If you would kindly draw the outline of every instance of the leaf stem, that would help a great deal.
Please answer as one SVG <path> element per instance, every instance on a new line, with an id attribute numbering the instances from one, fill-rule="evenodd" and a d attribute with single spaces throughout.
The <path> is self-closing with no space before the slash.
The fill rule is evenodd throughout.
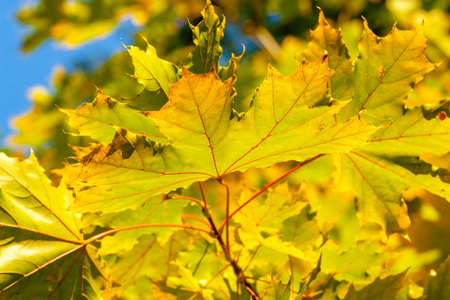
<path id="1" fill-rule="evenodd" d="M 196 203 L 202 207 L 203 207 L 203 202 L 198 199 L 192 197 L 184 196 L 180 195 L 182 196 L 176 196 L 168 198 L 168 199 L 175 200 L 184 199 L 192 201 Z"/>
<path id="2" fill-rule="evenodd" d="M 226 242 L 227 250 L 231 256 L 230 248 L 229 235 L 229 216 L 230 198 L 230 188 L 228 184 L 221 179 L 218 182 L 226 188 Z"/>
<path id="3" fill-rule="evenodd" d="M 199 222 L 200 222 L 205 225 L 209 228 L 210 228 L 210 224 L 201 218 L 197 216 L 193 215 L 185 214 L 181 214 L 181 218 L 195 220 Z"/>
<path id="4" fill-rule="evenodd" d="M 203 201 L 203 205 L 201 206 L 207 207 L 207 203 L 203 187 L 201 182 L 198 182 L 198 183 L 201 193 Z"/>
<path id="5" fill-rule="evenodd" d="M 122 231 L 137 229 L 141 228 L 156 227 L 166 227 L 179 228 L 196 230 L 211 234 L 211 231 L 204 229 L 188 225 L 178 224 L 138 224 L 136 225 L 128 226 L 109 230 L 94 236 L 84 242 L 85 245 L 112 234 Z"/>
<path id="6" fill-rule="evenodd" d="M 259 191 L 256 193 L 241 205 L 232 213 L 224 220 L 223 220 L 219 226 L 219 231 L 222 230 L 225 225 L 229 223 L 229 219 L 230 219 L 238 212 L 249 203 L 261 194 L 270 187 L 276 183 L 289 175 L 300 168 L 324 155 L 325 154 L 319 154 L 314 157 L 303 162 L 290 170 L 281 176 L 264 187 Z"/>

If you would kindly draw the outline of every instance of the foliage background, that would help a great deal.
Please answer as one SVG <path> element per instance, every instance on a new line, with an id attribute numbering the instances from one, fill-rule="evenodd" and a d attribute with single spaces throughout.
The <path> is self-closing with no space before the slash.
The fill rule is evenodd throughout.
<path id="1" fill-rule="evenodd" d="M 408 97 L 407 104 L 411 106 L 433 103 L 448 97 L 450 93 L 450 74 L 448 66 L 450 55 L 450 3 L 444 0 L 436 1 L 409 1 L 405 0 L 377 1 L 360 0 L 356 1 L 305 1 L 283 0 L 261 1 L 212 1 L 216 6 L 218 15 L 223 14 L 228 20 L 223 43 L 224 53 L 223 60 L 228 60 L 231 53 L 241 54 L 244 44 L 245 52 L 238 74 L 236 103 L 238 110 L 246 111 L 253 91 L 260 84 L 266 73 L 266 63 L 268 59 L 286 76 L 295 68 L 295 54 L 306 47 L 310 30 L 316 26 L 319 11 L 315 8 L 319 5 L 334 28 L 341 27 L 353 59 L 357 56 L 357 40 L 362 29 L 361 15 L 365 16 L 372 30 L 379 36 L 387 35 L 396 21 L 400 29 L 413 29 L 425 20 L 424 33 L 428 40 L 427 56 L 431 62 L 440 62 L 441 66 L 425 78 Z M 192 49 L 191 33 L 186 18 L 193 24 L 198 24 L 204 2 L 195 0 L 177 1 L 141 1 L 137 0 L 109 1 L 96 0 L 86 1 L 42 1 L 20 10 L 17 18 L 32 29 L 23 39 L 22 51 L 33 53 L 46 42 L 53 41 L 73 47 L 84 47 L 86 43 L 112 31 L 118 24 L 129 17 L 140 27 L 133 32 L 129 43 L 145 48 L 144 42 L 137 32 L 146 37 L 157 50 L 160 57 L 170 61 L 179 61 L 180 57 L 186 58 Z M 30 95 L 32 110 L 13 122 L 17 132 L 9 137 L 8 150 L 15 150 L 17 145 L 34 148 L 41 164 L 47 169 L 59 168 L 64 159 L 72 155 L 72 150 L 66 145 L 86 145 L 91 141 L 87 138 L 70 136 L 63 133 L 72 130 L 67 126 L 65 116 L 57 108 L 72 108 L 95 97 L 96 89 L 93 84 L 105 93 L 116 98 L 133 98 L 142 91 L 142 87 L 125 73 L 134 74 L 130 59 L 124 47 L 122 52 L 102 61 L 95 62 L 96 68 L 91 67 L 92 57 L 98 60 L 98 54 L 86 52 L 78 61 L 85 61 L 69 72 L 61 70 L 55 71 L 52 76 L 52 83 L 45 89 L 35 89 Z M 424 282 L 431 269 L 437 269 L 450 253 L 450 239 L 445 237 L 450 237 L 450 220 L 444 216 L 450 216 L 450 206 L 448 202 L 419 189 L 409 189 L 404 195 L 407 202 L 412 224 L 407 231 L 410 241 L 398 239 L 398 243 L 417 250 L 417 257 L 426 265 L 415 274 L 415 282 Z M 322 164 L 314 164 L 296 174 L 292 180 L 300 185 L 303 178 L 326 187 L 331 170 Z M 286 166 L 280 165 L 260 173 L 248 174 L 249 180 L 262 181 L 282 173 Z M 438 166 L 450 168 L 450 158 L 439 159 L 429 156 L 429 161 Z"/>
<path id="2" fill-rule="evenodd" d="M 27 26 L 22 23 L 17 19 L 16 15 L 22 5 L 33 3 L 33 0 L 19 0 L 17 1 L 0 1 L 0 25 L 2 29 L 0 36 L 5 43 L 0 51 L 0 87 L 0 97 L 4 104 L 0 113 L 0 145 L 8 144 L 8 136 L 14 131 L 8 124 L 12 124 L 11 117 L 26 113 L 31 107 L 27 95 L 37 88 L 52 88 L 52 75 L 57 69 L 64 68 L 67 72 L 71 72 L 81 67 L 94 69 L 98 67 L 113 54 L 124 50 L 121 41 L 126 44 L 132 44 L 133 34 L 137 29 L 130 20 L 122 22 L 110 35 L 95 39 L 78 47 L 65 47 L 49 39 L 31 52 L 25 52 L 21 51 L 22 40 L 29 30 Z"/>

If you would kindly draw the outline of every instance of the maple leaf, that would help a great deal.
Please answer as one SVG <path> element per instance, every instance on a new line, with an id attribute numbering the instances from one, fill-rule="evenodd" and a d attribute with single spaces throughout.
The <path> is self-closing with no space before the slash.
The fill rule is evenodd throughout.
<path id="1" fill-rule="evenodd" d="M 75 188 L 77 195 L 75 207 L 80 211 L 109 211 L 137 207 L 151 197 L 210 178 L 218 178 L 235 171 L 244 171 L 251 167 L 259 167 L 293 159 L 302 161 L 314 155 L 325 153 L 346 152 L 364 143 L 377 128 L 353 118 L 344 124 L 325 125 L 344 104 L 333 102 L 320 105 L 327 90 L 326 86 L 331 73 L 324 61 L 303 64 L 290 76 L 284 77 L 269 65 L 267 77 L 255 95 L 252 108 L 240 119 L 232 118 L 233 77 L 222 83 L 215 71 L 207 74 L 195 75 L 184 69 L 180 80 L 170 87 L 169 101 L 158 111 L 143 113 L 150 118 L 169 141 L 169 145 L 156 145 L 143 136 L 134 134 L 124 128 L 117 131 L 114 139 L 109 146 L 93 145 L 90 154 L 80 158 L 80 164 L 73 166 L 80 171 L 76 179 L 79 183 Z"/>
<path id="2" fill-rule="evenodd" d="M 146 234 L 157 234 L 159 242 L 162 246 L 177 228 L 171 227 L 162 228 L 160 227 L 147 227 L 137 228 L 141 225 L 148 224 L 154 224 L 159 225 L 163 224 L 180 225 L 182 221 L 181 217 L 183 209 L 186 205 L 184 201 L 168 199 L 160 199 L 156 198 L 144 204 L 138 211 L 131 210 L 127 210 L 115 213 L 105 214 L 99 216 L 92 214 L 83 216 L 83 222 L 91 227 L 98 226 L 102 228 L 109 228 L 114 229 L 132 226 L 138 227 L 131 231 L 124 231 L 118 232 L 113 235 L 107 236 L 102 239 L 102 246 L 99 252 L 102 255 L 112 254 L 124 250 L 128 250 L 136 244 L 140 237 Z"/>
<path id="3" fill-rule="evenodd" d="M 107 296 L 116 295 L 120 296 L 133 286 L 136 280 L 143 277 L 151 279 L 152 283 L 159 286 L 167 292 L 180 298 L 192 297 L 197 294 L 198 299 L 214 299 L 210 297 L 203 298 L 213 293 L 211 289 L 203 287 L 199 281 L 193 277 L 193 273 L 185 265 L 192 265 L 192 260 L 197 258 L 195 252 L 187 251 L 192 250 L 194 241 L 202 245 L 206 241 L 195 239 L 186 232 L 178 231 L 173 234 L 165 245 L 160 245 L 159 238 L 145 234 L 140 237 L 138 243 L 131 249 L 113 250 L 108 256 L 108 266 L 111 271 L 111 279 L 117 283 L 118 285 L 107 291 L 102 296 Z M 213 270 L 215 266 L 219 266 L 217 255 L 215 259 L 216 264 L 202 268 L 202 275 L 208 275 L 202 278 L 209 278 L 213 275 L 208 272 L 210 266 Z M 179 258 L 183 253 L 189 260 L 189 264 L 181 264 Z M 114 236 L 116 243 L 120 243 L 121 239 Z"/>
<path id="4" fill-rule="evenodd" d="M 221 21 L 215 12 L 210 0 L 207 0 L 207 4 L 201 13 L 203 17 L 203 19 L 196 27 L 189 23 L 189 25 L 193 33 L 193 41 L 196 46 L 189 55 L 189 61 L 185 68 L 195 74 L 202 74 L 209 73 L 213 69 L 217 70 L 218 76 L 224 81 L 231 77 L 235 76 L 235 73 L 240 64 L 243 54 L 236 57 L 232 54 L 228 67 L 223 67 L 219 65 L 219 60 L 223 52 L 220 42 L 224 38 L 225 18 Z"/>
<path id="5" fill-rule="evenodd" d="M 179 78 L 179 68 L 174 64 L 161 59 L 157 56 L 156 49 L 151 45 L 150 45 L 145 37 L 141 36 L 147 44 L 147 47 L 146 51 L 141 51 L 138 47 L 132 46 L 128 46 L 127 49 L 132 59 L 133 64 L 135 67 L 135 73 L 133 77 L 140 83 L 143 85 L 146 90 L 152 92 L 153 95 L 161 94 L 163 97 L 168 98 L 170 93 L 169 89 L 169 85 L 175 83 Z"/>
<path id="6" fill-rule="evenodd" d="M 295 296 L 294 292 L 292 290 L 291 292 L 290 284 L 284 284 L 274 278 L 272 278 L 272 282 L 270 287 L 268 289 L 264 290 L 264 299 L 265 299 L 288 300 Z"/>
<path id="7" fill-rule="evenodd" d="M 167 101 L 170 92 L 169 85 L 173 84 L 179 80 L 181 75 L 181 69 L 175 65 L 159 58 L 154 47 L 150 45 L 145 37 L 141 36 L 147 44 L 147 50 L 143 51 L 134 46 L 128 46 L 127 49 L 132 59 L 135 70 L 134 78 L 144 86 L 145 90 L 139 95 L 129 101 L 130 106 L 143 111 L 150 110 L 159 110 Z M 235 77 L 237 68 L 239 67 L 242 55 L 235 57 L 233 53 L 229 62 L 229 66 L 223 67 L 219 65 L 219 59 L 223 53 L 220 43 L 224 35 L 225 19 L 221 22 L 219 18 L 215 13 L 213 5 L 208 0 L 206 6 L 202 12 L 203 19 L 198 25 L 194 26 L 188 23 L 193 33 L 193 40 L 196 46 L 189 55 L 189 61 L 185 68 L 195 74 L 203 74 L 208 73 L 213 69 L 217 70 L 218 76 L 224 81 L 231 77 Z"/>
<path id="8" fill-rule="evenodd" d="M 71 135 L 80 135 L 89 136 L 99 143 L 106 144 L 110 143 L 115 135 L 116 131 L 115 127 L 124 127 L 133 133 L 148 137 L 155 141 L 163 143 L 168 142 L 167 138 L 160 132 L 151 119 L 145 117 L 136 110 L 132 109 L 127 105 L 102 93 L 99 89 L 97 96 L 92 103 L 84 103 L 75 110 L 59 109 L 69 117 L 71 126 L 80 133 Z"/>
<path id="9" fill-rule="evenodd" d="M 396 275 L 392 275 L 382 279 L 376 278 L 374 282 L 360 290 L 356 291 L 354 286 L 352 285 L 349 290 L 344 300 L 370 299 L 377 300 L 391 299 L 395 299 L 396 295 L 402 287 L 402 280 L 406 273 L 406 271 Z"/>
<path id="10" fill-rule="evenodd" d="M 26 161 L 7 157 L 0 152 L 0 234 L 1 238 L 0 247 L 0 299 L 31 299 L 37 295 L 41 296 L 46 295 L 48 299 L 69 299 L 87 297 L 91 299 L 100 299 L 99 292 L 103 276 L 100 271 L 98 258 L 94 247 L 85 243 L 79 229 L 80 224 L 73 212 L 67 211 L 67 206 L 73 201 L 71 194 L 63 184 L 56 188 L 52 186 L 33 154 Z"/>
<path id="11" fill-rule="evenodd" d="M 278 233 L 283 226 L 283 222 L 293 216 L 298 217 L 308 203 L 301 201 L 297 193 L 290 192 L 287 183 L 283 183 L 276 187 L 273 191 L 269 191 L 268 196 L 252 202 L 245 206 L 241 213 L 235 217 L 234 221 L 240 223 L 243 230 L 259 236 L 261 232 L 273 235 Z M 240 204 L 244 203 L 250 196 L 248 191 L 244 191 L 241 195 Z"/>
<path id="12" fill-rule="evenodd" d="M 345 280 L 352 283 L 367 284 L 371 282 L 375 277 L 380 275 L 382 265 L 388 260 L 388 256 L 385 252 L 385 248 L 378 241 L 370 240 L 360 241 L 359 244 L 344 251 L 340 250 L 337 244 L 330 240 L 322 247 L 322 258 L 321 271 L 327 274 L 331 274 L 333 278 L 339 281 Z"/>
<path id="13" fill-rule="evenodd" d="M 193 33 L 193 40 L 196 46 L 189 56 L 189 63 L 185 66 L 189 71 L 195 74 L 202 74 L 209 73 L 212 68 L 217 68 L 221 56 L 223 51 L 220 42 L 224 37 L 225 19 L 221 22 L 219 18 L 214 12 L 214 8 L 210 1 L 208 0 L 206 7 L 201 11 L 203 19 L 196 27 L 189 23 L 189 25 Z"/>
<path id="14" fill-rule="evenodd" d="M 131 249 L 124 250 L 114 249 L 110 253 L 108 261 L 108 267 L 111 273 L 111 279 L 118 284 L 111 289 L 103 293 L 104 297 L 108 296 L 113 299 L 112 295 L 116 295 L 121 296 L 126 290 L 134 285 L 136 279 L 143 276 L 149 277 L 154 282 L 161 281 L 168 271 L 169 266 L 168 255 L 169 244 L 165 249 L 158 243 L 156 236 L 146 235 L 142 235 L 139 240 L 138 244 L 134 245 Z M 115 242 L 121 244 L 121 237 L 116 237 Z"/>
<path id="15" fill-rule="evenodd" d="M 419 156 L 425 153 L 430 153 L 440 156 L 450 151 L 450 120 L 440 120 L 435 110 L 436 116 L 427 121 L 429 113 L 423 112 L 421 107 L 409 110 L 395 122 L 380 129 L 375 133 L 368 144 L 353 150 L 347 154 L 337 155 L 335 160 L 337 167 L 335 174 L 336 186 L 341 190 L 350 190 L 354 191 L 362 217 L 363 224 L 373 221 L 378 223 L 389 232 L 397 232 L 408 227 L 410 223 L 405 204 L 400 193 L 411 186 L 419 186 L 437 195 L 450 199 L 450 190 L 449 185 L 438 178 L 427 175 L 431 172 L 431 166 L 419 160 Z"/>
<path id="16" fill-rule="evenodd" d="M 333 98 L 342 100 L 349 99 L 353 96 L 353 65 L 347 47 L 344 42 L 341 30 L 337 30 L 330 26 L 325 17 L 322 10 L 320 8 L 319 15 L 318 25 L 315 30 L 310 32 L 310 40 L 306 50 L 297 57 L 297 61 L 303 59 L 309 62 L 320 60 L 324 55 L 328 55 L 328 62 L 330 69 L 335 71 L 331 78 L 329 87 L 330 91 L 330 94 Z"/>
<path id="17" fill-rule="evenodd" d="M 299 258 L 305 261 L 315 261 L 317 255 L 303 252 L 320 237 L 319 231 L 314 226 L 313 221 L 311 225 L 305 218 L 308 213 L 307 202 L 301 200 L 298 193 L 291 193 L 286 182 L 269 191 L 266 197 L 254 201 L 245 206 L 238 215 L 234 216 L 233 221 L 239 224 L 238 232 L 240 241 L 248 248 L 258 247 L 259 253 L 272 251 L 287 254 L 291 257 Z M 243 192 L 239 204 L 243 204 L 248 197 L 248 192 Z M 261 262 L 254 265 L 261 266 L 265 264 Z"/>
<path id="18" fill-rule="evenodd" d="M 377 37 L 369 28 L 366 20 L 364 18 L 364 29 L 358 45 L 360 54 L 355 64 L 353 84 L 354 92 L 353 100 L 347 104 L 338 116 L 340 120 L 345 120 L 349 117 L 361 112 L 363 117 L 376 125 L 389 123 L 402 116 L 402 109 L 408 93 L 412 90 L 412 86 L 422 80 L 425 75 L 434 69 L 436 65 L 429 62 L 425 56 L 426 40 L 420 27 L 410 30 L 398 30 L 394 24 L 392 31 L 385 37 Z"/>

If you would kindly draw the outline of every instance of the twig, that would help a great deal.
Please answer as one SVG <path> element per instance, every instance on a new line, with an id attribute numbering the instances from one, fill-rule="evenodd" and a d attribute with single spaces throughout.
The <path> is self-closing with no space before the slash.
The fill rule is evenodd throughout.
<path id="1" fill-rule="evenodd" d="M 255 290 L 247 280 L 244 274 L 242 269 L 232 257 L 224 241 L 217 228 L 213 219 L 210 211 L 207 205 L 202 208 L 202 212 L 209 222 L 212 230 L 221 248 L 225 255 L 225 259 L 229 262 L 233 269 L 233 270 L 239 281 L 250 294 L 254 300 L 260 300 L 259 296 Z M 204 199 L 204 200 L 206 204 L 206 199 Z"/>

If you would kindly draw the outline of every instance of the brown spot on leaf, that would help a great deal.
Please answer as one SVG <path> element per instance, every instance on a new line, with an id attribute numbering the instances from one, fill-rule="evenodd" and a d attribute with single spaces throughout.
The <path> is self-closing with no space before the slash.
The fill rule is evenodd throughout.
<path id="1" fill-rule="evenodd" d="M 103 147 L 100 145 L 94 145 L 96 146 L 92 146 L 91 151 L 90 153 L 82 157 L 83 158 L 79 161 L 84 165 L 87 165 L 97 154 L 101 149 Z"/>
<path id="2" fill-rule="evenodd" d="M 116 133 L 114 138 L 109 147 L 108 154 L 107 152 L 106 157 L 113 155 L 113 154 L 119 150 L 121 150 L 123 159 L 127 159 L 131 156 L 134 151 L 134 147 L 131 143 L 126 137 L 128 131 L 124 128 L 120 128 Z"/>

